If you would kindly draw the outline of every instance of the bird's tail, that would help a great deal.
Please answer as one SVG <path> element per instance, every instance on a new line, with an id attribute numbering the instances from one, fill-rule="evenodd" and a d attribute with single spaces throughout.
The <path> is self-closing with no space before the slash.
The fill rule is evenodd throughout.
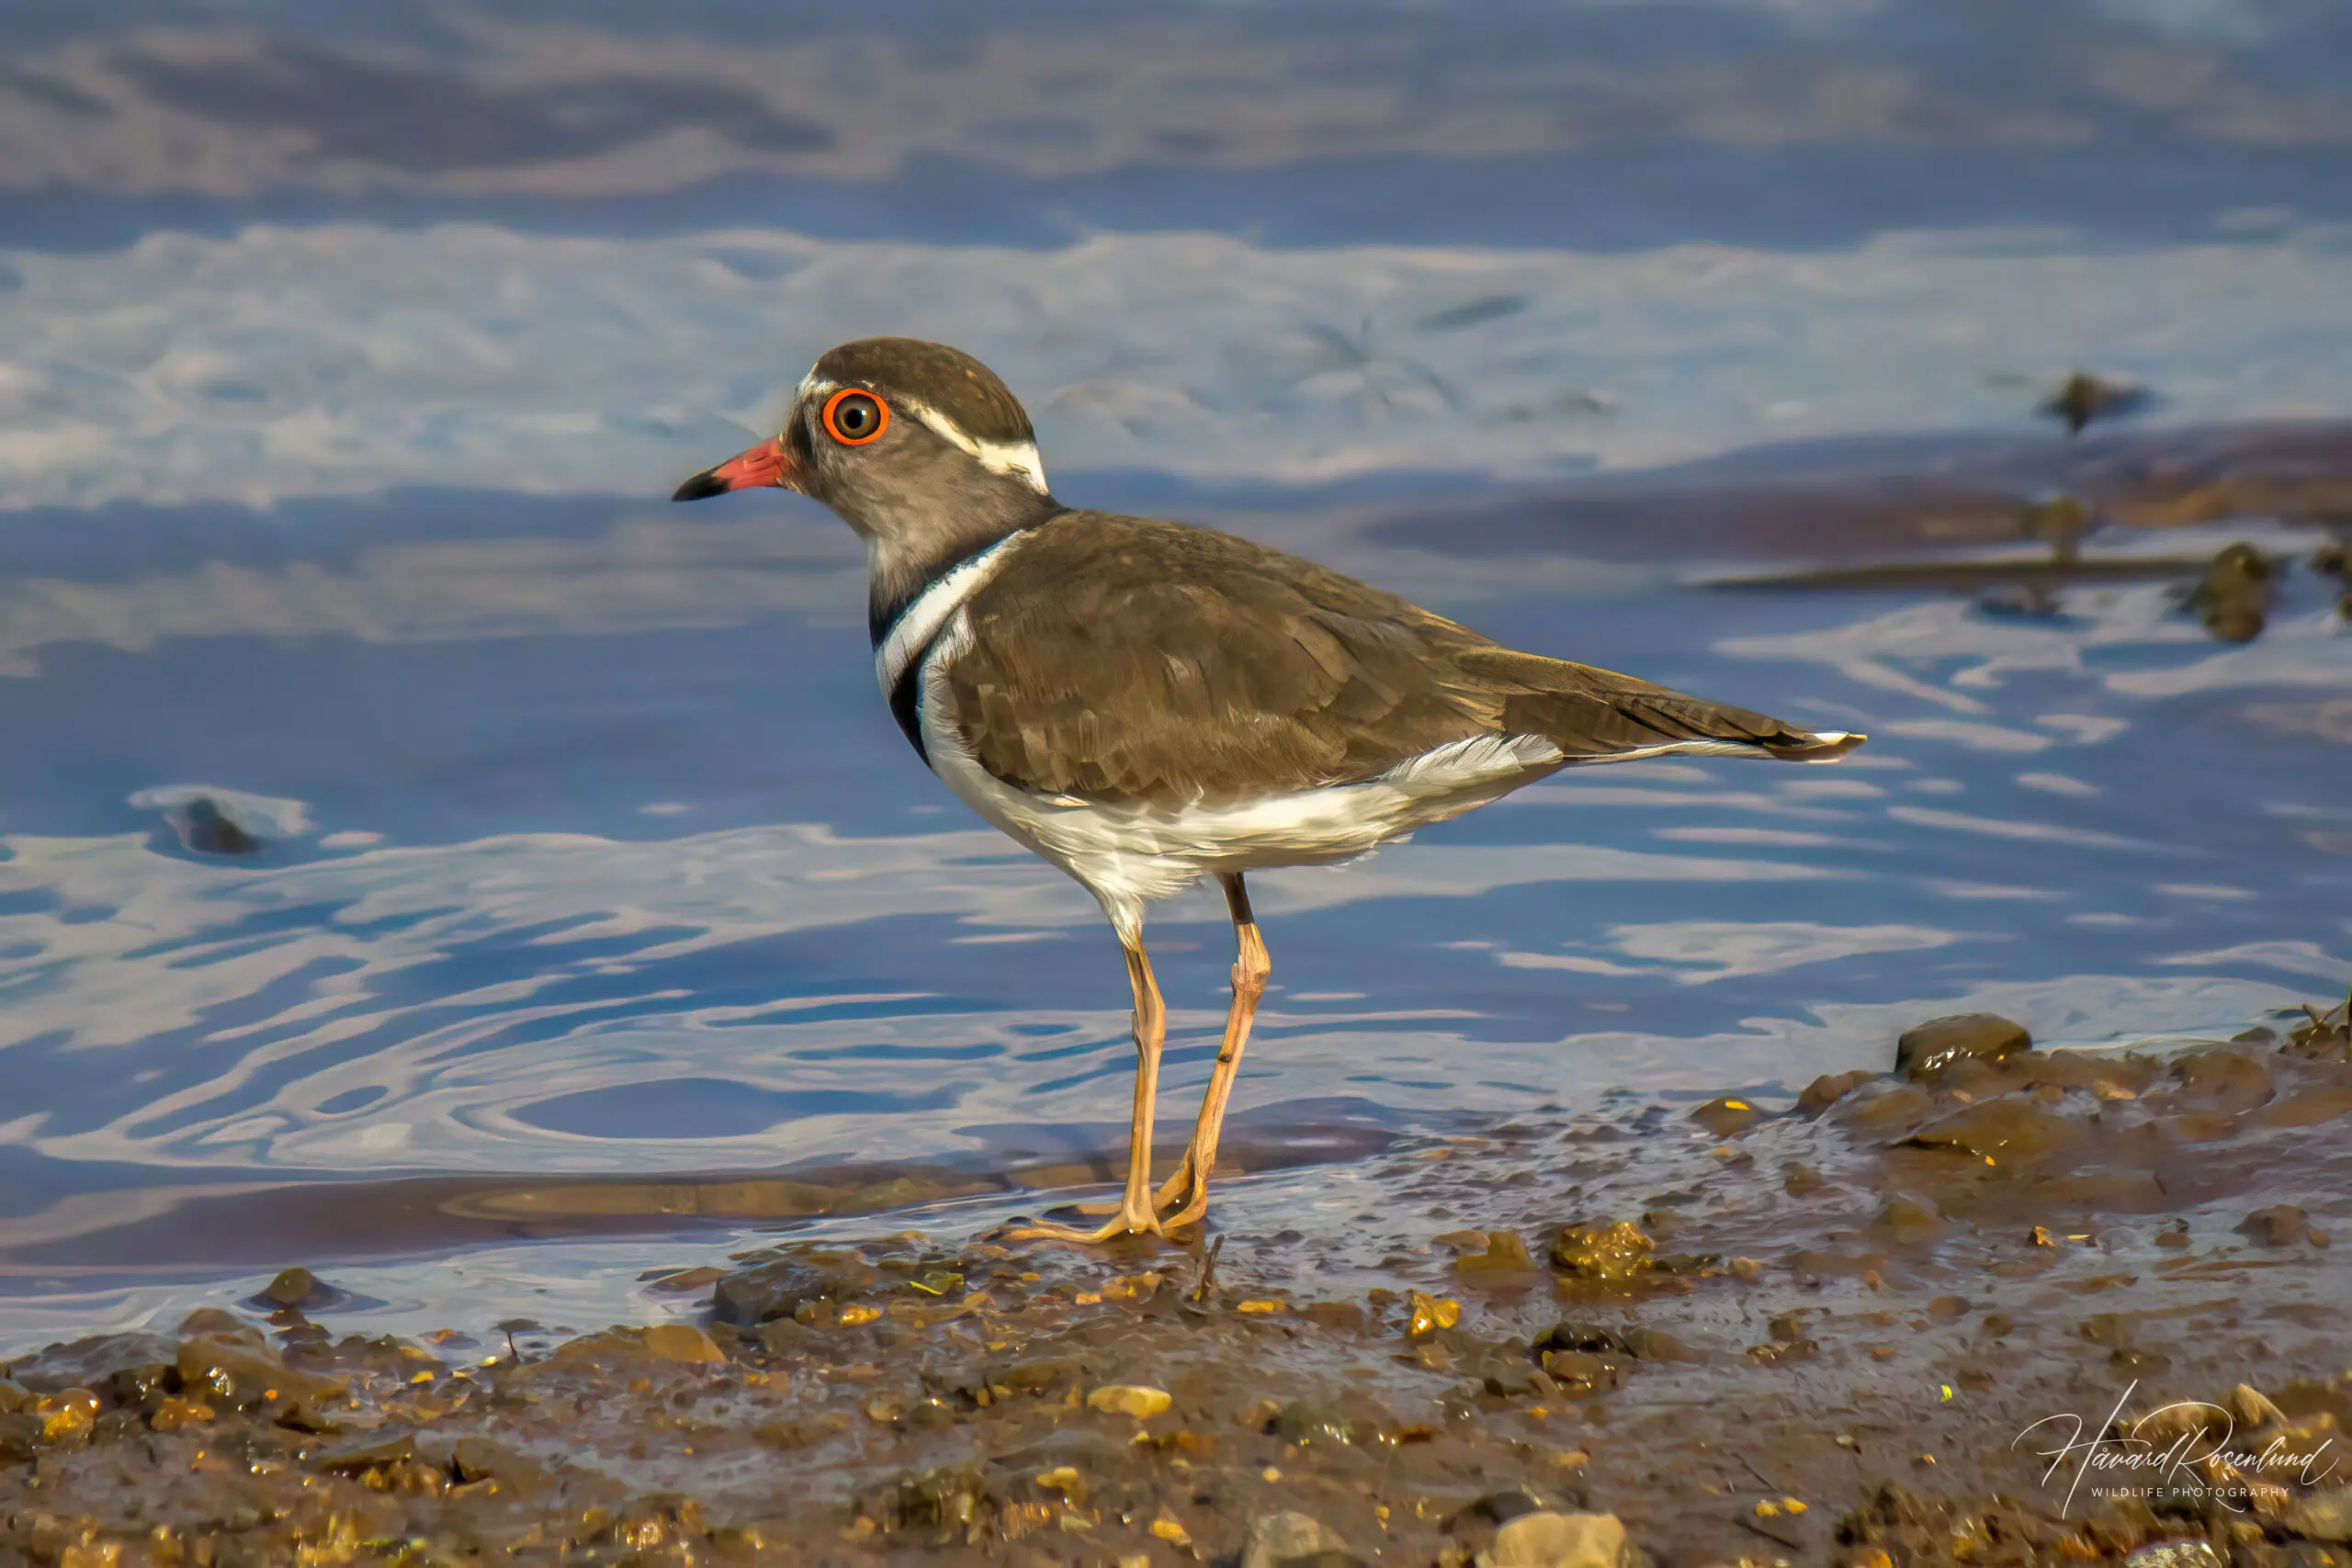
<path id="1" fill-rule="evenodd" d="M 1627 761 L 1667 754 L 1738 755 L 1811 762 L 1833 761 L 1864 743 L 1866 736 L 1848 731 L 1812 732 L 1762 714 L 1711 701 L 1605 670 L 1501 649 L 1477 650 L 1464 657 L 1464 666 L 1502 696 L 1501 726 L 1507 733 L 1540 734 L 1555 742 L 1570 763 Z"/>

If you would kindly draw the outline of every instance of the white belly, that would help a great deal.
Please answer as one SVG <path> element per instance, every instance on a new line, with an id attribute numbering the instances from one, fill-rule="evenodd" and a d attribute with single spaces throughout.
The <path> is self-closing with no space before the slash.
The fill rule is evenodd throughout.
<path id="1" fill-rule="evenodd" d="M 968 643 L 969 624 L 959 610 L 923 661 L 919 717 L 924 749 L 933 768 L 956 795 L 992 824 L 1090 888 L 1124 937 L 1140 930 L 1144 904 L 1178 893 L 1206 873 L 1325 863 L 1349 858 L 1425 824 L 1444 820 L 1498 797 L 1563 765 L 1563 753 L 1552 741 L 1533 735 L 1479 738 L 1441 747 L 1368 781 L 1270 795 L 1248 802 L 1159 808 L 1109 805 L 1019 789 L 981 768 L 958 730 L 942 671 Z"/>

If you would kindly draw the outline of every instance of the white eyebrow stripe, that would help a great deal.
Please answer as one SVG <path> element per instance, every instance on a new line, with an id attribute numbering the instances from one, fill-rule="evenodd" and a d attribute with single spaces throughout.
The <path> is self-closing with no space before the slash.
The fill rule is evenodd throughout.
<path id="1" fill-rule="evenodd" d="M 950 417 L 921 400 L 904 397 L 899 400 L 905 410 L 944 439 L 973 457 L 991 471 L 1018 476 L 1042 495 L 1047 491 L 1041 457 L 1034 442 L 979 441 L 968 434 Z"/>

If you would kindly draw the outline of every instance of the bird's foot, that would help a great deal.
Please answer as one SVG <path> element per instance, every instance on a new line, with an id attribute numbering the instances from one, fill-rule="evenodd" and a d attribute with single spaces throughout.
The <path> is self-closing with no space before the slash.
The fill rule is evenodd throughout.
<path id="1" fill-rule="evenodd" d="M 1128 1235 L 1151 1235 L 1165 1237 L 1165 1230 L 1157 1213 L 1142 1202 L 1124 1202 L 1109 1221 L 1091 1232 L 1060 1224 L 1036 1224 L 1010 1226 L 997 1233 L 997 1239 L 1004 1241 L 1055 1241 L 1085 1246 L 1097 1246 Z"/>
<path id="2" fill-rule="evenodd" d="M 1174 1171 L 1159 1188 L 1150 1202 L 1154 1211 L 1162 1213 L 1162 1226 L 1171 1224 L 1164 1215 L 1170 1209 L 1181 1208 L 1195 1220 L 1205 1209 L 1205 1185 L 1199 1178 L 1193 1151 L 1188 1147 Z M 1070 1206 L 1079 1213 L 1091 1219 L 1123 1213 L 1124 1201 L 1106 1202 L 1081 1202 Z"/>
<path id="3" fill-rule="evenodd" d="M 1153 1199 L 1154 1210 L 1163 1210 L 1190 1201 L 1195 1195 L 1204 1194 L 1205 1185 L 1199 1179 L 1193 1153 L 1189 1148 L 1177 1168 L 1160 1187 Z"/>

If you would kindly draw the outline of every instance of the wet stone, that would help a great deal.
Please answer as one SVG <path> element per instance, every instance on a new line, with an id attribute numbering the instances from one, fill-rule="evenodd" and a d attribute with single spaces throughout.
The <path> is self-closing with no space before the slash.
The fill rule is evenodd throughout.
<path id="1" fill-rule="evenodd" d="M 1890 1241 L 1902 1245 L 1910 1245 L 1934 1239 L 1945 1230 L 1944 1223 L 1932 1207 L 1914 1198 L 1898 1194 L 1889 1200 L 1870 1223 L 1870 1230 Z"/>
<path id="2" fill-rule="evenodd" d="M 1164 1390 L 1140 1385 L 1108 1384 L 1096 1388 L 1087 1397 L 1089 1407 L 1100 1412 L 1145 1418 L 1163 1414 L 1172 1404 L 1171 1395 Z"/>
<path id="3" fill-rule="evenodd" d="M 1760 1114 L 1752 1103 L 1745 1100 L 1729 1097 L 1718 1097 L 1693 1109 L 1689 1114 L 1690 1120 L 1718 1139 L 1730 1138 L 1754 1125 L 1760 1118 Z"/>
<path id="4" fill-rule="evenodd" d="M 1878 1076 L 1866 1070 L 1858 1069 L 1842 1074 L 1818 1076 L 1800 1095 L 1796 1104 L 1797 1111 L 1806 1115 L 1816 1115 Z"/>
<path id="5" fill-rule="evenodd" d="M 311 1402 L 340 1396 L 347 1386 L 338 1380 L 288 1368 L 261 1347 L 247 1348 L 221 1339 L 197 1337 L 182 1343 L 175 1365 L 183 1388 L 212 1404 L 224 1404 L 241 1408 L 262 1403 Z"/>
<path id="6" fill-rule="evenodd" d="M 314 1470 L 353 1473 L 391 1467 L 418 1457 L 413 1434 L 404 1432 L 388 1437 L 370 1436 L 317 1449 L 309 1453 L 309 1462 Z"/>
<path id="7" fill-rule="evenodd" d="M 2315 1540 L 2339 1543 L 2352 1542 L 2352 1485 L 2324 1491 L 2296 1499 L 2281 1517 L 2280 1523 L 2296 1533 Z"/>
<path id="8" fill-rule="evenodd" d="M 296 1307 L 311 1301 L 318 1292 L 318 1282 L 308 1269 L 292 1267 L 279 1272 L 258 1294 L 258 1299 L 280 1307 Z"/>
<path id="9" fill-rule="evenodd" d="M 0 1465 L 28 1462 L 36 1459 L 43 1445 L 43 1422 L 40 1416 L 28 1411 L 0 1413 Z"/>
<path id="10" fill-rule="evenodd" d="M 2149 1095 L 2151 1109 L 2164 1112 L 2211 1111 L 2233 1116 L 2267 1103 L 2274 1095 L 2273 1077 L 2265 1063 L 2236 1049 L 2216 1048 L 2186 1054 L 2170 1063 L 2170 1076 L 2177 1087 Z"/>
<path id="11" fill-rule="evenodd" d="M 225 856 L 255 854 L 263 846 L 263 840 L 232 819 L 213 798 L 199 795 L 166 813 L 167 818 L 185 847 L 192 852 Z"/>
<path id="12" fill-rule="evenodd" d="M 2031 1048 L 2031 1036 L 2022 1025 L 1995 1013 L 1969 1013 L 1933 1019 L 1905 1032 L 1898 1038 L 1895 1071 L 1915 1080 L 1929 1078 L 1956 1063 L 1968 1060 L 1997 1062 Z"/>
<path id="13" fill-rule="evenodd" d="M 1477 1558 L 1480 1568 L 1619 1568 L 1628 1558 L 1628 1541 L 1623 1523 L 1612 1515 L 1573 1514 L 1536 1511 L 1523 1514 L 1501 1525 L 1491 1548 Z"/>
<path id="14" fill-rule="evenodd" d="M 2280 1204 L 2259 1209 L 2248 1214 L 2234 1229 L 2264 1247 L 2279 1247 L 2293 1246 L 2307 1241 L 2312 1234 L 2306 1212 L 2294 1204 Z"/>
<path id="15" fill-rule="evenodd" d="M 2016 1169 L 2077 1147 L 2086 1140 L 2081 1129 L 2064 1117 L 2015 1100 L 1996 1100 L 1975 1104 L 1926 1124 L 1901 1142 L 1909 1146 L 1964 1153 L 1996 1168 Z"/>
<path id="16" fill-rule="evenodd" d="M 1341 1537 L 1310 1515 L 1295 1511 L 1284 1511 L 1252 1518 L 1240 1559 L 1240 1568 L 1295 1568 L 1298 1565 L 1314 1564 L 1316 1568 L 1340 1568 L 1363 1561 L 1353 1555 Z"/>
<path id="17" fill-rule="evenodd" d="M 1577 1224 L 1564 1225 L 1555 1237 L 1550 1255 L 1555 1265 L 1570 1275 L 1600 1281 L 1617 1281 L 1628 1279 L 1650 1268 L 1651 1239 L 1631 1222 L 1620 1221 L 1609 1225 Z"/>
<path id="18" fill-rule="evenodd" d="M 2275 572 L 2270 561 L 2250 544 L 2235 541 L 2217 553 L 2202 579 L 2189 594 L 2188 604 L 2213 637 L 2223 641 L 2243 642 L 2254 640 L 2263 631 L 2273 592 Z"/>
<path id="19" fill-rule="evenodd" d="M 1530 1254 L 1523 1239 L 1514 1232 L 1498 1230 L 1491 1233 L 1482 1233 L 1484 1244 L 1482 1250 L 1463 1253 L 1455 1260 L 1454 1268 L 1459 1272 L 1468 1274 L 1527 1274 L 1540 1272 L 1540 1267 Z"/>
<path id="20" fill-rule="evenodd" d="M 1616 1380 L 1615 1364 L 1597 1354 L 1579 1350 L 1552 1350 L 1543 1353 L 1542 1369 L 1569 1395 L 1580 1397 L 1613 1387 Z"/>
<path id="21" fill-rule="evenodd" d="M 1705 1359 L 1705 1354 L 1673 1334 L 1662 1329 L 1642 1325 L 1634 1325 L 1625 1330 L 1621 1337 L 1625 1349 L 1638 1360 L 1652 1362 L 1696 1362 Z"/>
<path id="22" fill-rule="evenodd" d="M 725 1354 L 707 1333 L 691 1325 L 672 1323 L 654 1325 L 645 1330 L 644 1344 L 647 1354 L 658 1359 L 689 1363 L 718 1363 L 727 1360 Z"/>
<path id="23" fill-rule="evenodd" d="M 786 1258 L 723 1278 L 714 1288 L 711 1309 L 718 1321 L 749 1328 L 779 1318 L 793 1318 L 814 1303 L 852 1300 L 876 1285 L 878 1277 L 871 1265 L 855 1253 L 825 1251 Z"/>

